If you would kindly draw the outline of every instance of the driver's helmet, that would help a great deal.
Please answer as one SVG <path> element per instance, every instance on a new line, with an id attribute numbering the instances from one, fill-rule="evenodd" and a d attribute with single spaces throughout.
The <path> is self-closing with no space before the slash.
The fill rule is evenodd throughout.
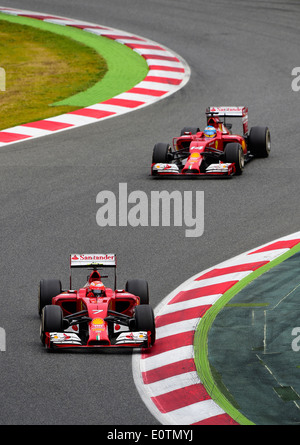
<path id="1" fill-rule="evenodd" d="M 96 297 L 100 297 L 104 295 L 105 291 L 105 287 L 101 281 L 96 281 L 98 282 L 94 282 L 90 283 L 89 287 L 90 295 L 92 295 Z"/>
<path id="2" fill-rule="evenodd" d="M 212 126 L 207 126 L 204 130 L 204 134 L 205 138 L 212 138 L 216 137 L 216 133 L 217 133 L 216 129 Z"/>

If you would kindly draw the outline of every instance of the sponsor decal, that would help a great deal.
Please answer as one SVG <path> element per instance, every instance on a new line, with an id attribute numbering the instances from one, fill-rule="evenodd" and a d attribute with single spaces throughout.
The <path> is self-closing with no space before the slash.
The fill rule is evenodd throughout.
<path id="1" fill-rule="evenodd" d="M 93 332 L 94 331 L 103 331 L 105 328 L 105 323 L 103 319 L 99 318 L 94 318 L 91 323 Z"/>
<path id="2" fill-rule="evenodd" d="M 72 261 L 114 261 L 115 258 L 114 255 L 110 254 L 83 254 L 79 255 L 74 255 L 71 257 Z"/>
<path id="3" fill-rule="evenodd" d="M 204 148 L 204 145 L 198 146 L 199 145 L 195 146 L 191 146 L 190 148 L 190 151 L 195 150 L 200 150 Z"/>
<path id="4" fill-rule="evenodd" d="M 96 315 L 104 311 L 102 310 L 104 309 L 99 309 L 101 310 L 93 310 L 93 313 Z"/>

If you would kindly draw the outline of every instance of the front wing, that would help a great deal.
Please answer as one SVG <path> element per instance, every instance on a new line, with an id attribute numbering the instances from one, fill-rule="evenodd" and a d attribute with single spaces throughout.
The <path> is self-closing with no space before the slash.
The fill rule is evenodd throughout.
<path id="1" fill-rule="evenodd" d="M 221 163 L 211 164 L 206 168 L 205 172 L 201 172 L 196 169 L 180 169 L 177 164 L 172 163 L 168 164 L 164 163 L 157 163 L 151 165 L 151 175 L 154 176 L 216 176 L 224 176 L 230 177 L 234 175 L 236 171 L 234 163 Z"/>
<path id="2" fill-rule="evenodd" d="M 68 332 L 55 332 L 45 333 L 45 345 L 47 349 L 55 349 L 78 348 L 110 348 L 119 347 L 142 348 L 149 348 L 151 344 L 151 332 L 140 331 L 138 332 L 132 332 L 128 331 L 126 332 L 122 332 L 116 337 L 112 343 L 106 343 L 102 344 L 101 340 L 84 343 L 77 334 Z"/>

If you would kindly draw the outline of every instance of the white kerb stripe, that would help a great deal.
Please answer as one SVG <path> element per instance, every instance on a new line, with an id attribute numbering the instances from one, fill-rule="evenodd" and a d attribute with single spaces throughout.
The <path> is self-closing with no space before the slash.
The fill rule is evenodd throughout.
<path id="1" fill-rule="evenodd" d="M 141 365 L 142 371 L 146 372 L 160 367 L 186 359 L 193 358 L 194 356 L 194 352 L 193 345 L 189 345 L 181 347 L 152 356 L 146 357 L 141 360 Z"/>
<path id="2" fill-rule="evenodd" d="M 29 136 L 38 136 L 47 135 L 53 133 L 52 131 L 46 130 L 30 127 L 19 125 L 21 126 L 17 126 L 5 129 L 6 132 L 17 134 L 23 134 Z"/>
<path id="3" fill-rule="evenodd" d="M 65 114 L 54 117 L 45 119 L 45 121 L 51 121 L 69 124 L 71 125 L 78 126 L 87 124 L 92 123 L 98 120 L 99 119 L 92 118 L 90 117 L 73 114 Z"/>
<path id="4" fill-rule="evenodd" d="M 165 414 L 161 414 L 161 420 L 163 424 L 186 425 L 190 425 L 218 415 L 224 414 L 224 411 L 211 399 L 192 404 Z"/>
<path id="5" fill-rule="evenodd" d="M 161 56 L 170 57 L 174 58 L 174 54 L 173 54 L 166 50 L 160 49 L 162 50 L 147 48 L 132 48 L 134 51 L 141 55 L 148 55 L 148 54 Z"/>
<path id="6" fill-rule="evenodd" d="M 156 340 L 161 339 L 167 337 L 178 334 L 178 333 L 191 332 L 195 331 L 196 328 L 200 320 L 199 318 L 196 318 L 168 324 L 167 325 L 156 328 Z"/>
<path id="7" fill-rule="evenodd" d="M 152 397 L 156 397 L 167 393 L 173 391 L 187 387 L 193 385 L 201 383 L 198 375 L 196 371 L 193 371 L 182 374 L 170 377 L 153 383 L 147 384 L 147 389 L 150 393 Z"/>
<path id="8" fill-rule="evenodd" d="M 183 68 L 182 64 L 180 62 L 164 60 L 162 59 L 149 59 L 148 57 L 147 62 L 147 63 L 150 67 L 152 65 L 166 67 Z"/>
<path id="9" fill-rule="evenodd" d="M 173 79 L 179 79 L 181 80 L 185 75 L 185 73 L 169 71 L 150 69 L 150 70 L 148 73 L 149 76 L 159 77 L 163 77 Z"/>
<path id="10" fill-rule="evenodd" d="M 100 103 L 98 104 L 93 105 L 86 107 L 89 109 L 95 109 L 95 110 L 111 112 L 115 113 L 119 115 L 120 114 L 127 113 L 129 108 L 120 106 L 107 104 Z"/>
<path id="11" fill-rule="evenodd" d="M 169 314 L 174 312 L 183 311 L 183 310 L 195 307 L 199 307 L 207 305 L 212 305 L 224 294 L 215 294 L 213 295 L 196 298 L 194 298 L 180 302 L 176 303 L 170 303 L 168 304 L 159 312 L 155 315 L 160 315 Z"/>
<path id="12" fill-rule="evenodd" d="M 252 270 L 248 271 L 245 271 L 222 275 L 218 275 L 214 277 L 210 278 L 197 280 L 193 281 L 185 287 L 185 290 L 190 290 L 209 286 L 234 281 L 239 281 L 247 276 L 253 272 Z"/>
<path id="13" fill-rule="evenodd" d="M 148 81 L 143 80 L 138 84 L 134 87 L 139 88 L 143 88 L 152 90 L 156 90 L 161 91 L 170 92 L 176 88 L 177 87 L 171 84 L 158 82 Z"/>

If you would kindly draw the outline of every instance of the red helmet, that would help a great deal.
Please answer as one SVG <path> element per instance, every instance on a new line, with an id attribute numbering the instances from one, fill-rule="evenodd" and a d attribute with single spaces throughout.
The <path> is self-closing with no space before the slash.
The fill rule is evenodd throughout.
<path id="1" fill-rule="evenodd" d="M 95 282 L 91 282 L 89 286 L 89 291 L 93 293 L 94 296 L 98 297 L 103 295 L 105 291 L 105 287 L 103 283 L 100 281 L 93 281 Z"/>

